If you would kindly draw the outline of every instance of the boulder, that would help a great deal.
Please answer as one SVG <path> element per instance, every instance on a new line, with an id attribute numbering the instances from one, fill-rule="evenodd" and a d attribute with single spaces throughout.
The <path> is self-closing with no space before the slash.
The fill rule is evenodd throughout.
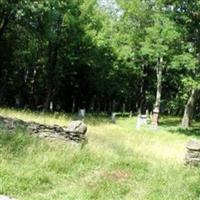
<path id="1" fill-rule="evenodd" d="M 79 121 L 72 121 L 65 130 L 67 133 L 74 135 L 85 135 L 87 131 L 87 127 L 86 124 L 85 124 L 81 121 L 77 120 Z"/>
<path id="2" fill-rule="evenodd" d="M 186 144 L 186 148 L 193 151 L 200 151 L 200 143 L 196 141 L 192 140 L 191 140 Z"/>
<path id="3" fill-rule="evenodd" d="M 187 148 L 187 152 L 185 156 L 185 164 L 192 166 L 199 166 L 200 164 L 200 143 L 196 141 L 192 140 L 191 140 L 187 142 L 186 147 Z"/>

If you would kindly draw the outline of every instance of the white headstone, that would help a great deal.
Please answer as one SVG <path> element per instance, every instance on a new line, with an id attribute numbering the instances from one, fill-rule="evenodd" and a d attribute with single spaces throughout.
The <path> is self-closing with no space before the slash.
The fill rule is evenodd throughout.
<path id="1" fill-rule="evenodd" d="M 53 102 L 51 100 L 50 104 L 49 109 L 50 107 L 50 111 L 53 111 Z"/>
<path id="2" fill-rule="evenodd" d="M 84 109 L 80 109 L 78 115 L 80 118 L 84 118 L 86 113 L 86 110 Z"/>
<path id="3" fill-rule="evenodd" d="M 147 125 L 147 115 L 138 115 L 136 126 L 137 130 L 138 129 L 143 125 Z"/>

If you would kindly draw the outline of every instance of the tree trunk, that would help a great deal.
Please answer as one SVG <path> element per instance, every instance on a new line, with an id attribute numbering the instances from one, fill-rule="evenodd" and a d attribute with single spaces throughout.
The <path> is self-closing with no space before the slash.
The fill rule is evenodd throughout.
<path id="1" fill-rule="evenodd" d="M 144 86 L 143 88 L 144 85 L 143 84 L 144 82 L 143 79 L 140 87 L 140 91 L 138 105 L 138 110 L 137 108 L 138 112 L 138 115 L 141 115 L 143 112 L 144 96 Z"/>
<path id="2" fill-rule="evenodd" d="M 122 106 L 122 110 L 123 116 L 125 114 L 126 110 L 126 104 L 124 102 Z"/>
<path id="3" fill-rule="evenodd" d="M 156 99 L 154 106 L 153 114 L 152 125 L 157 126 L 158 126 L 159 117 L 160 107 L 161 96 L 162 88 L 162 73 L 163 65 L 162 67 L 163 63 L 163 58 L 161 57 L 158 62 L 156 71 L 157 77 L 157 84 Z"/>
<path id="4" fill-rule="evenodd" d="M 0 89 L 0 104 L 4 103 L 3 102 L 4 97 L 6 92 L 6 84 L 4 84 Z"/>
<path id="5" fill-rule="evenodd" d="M 55 84 L 56 68 L 58 54 L 58 50 L 57 45 L 56 45 L 51 42 L 49 42 L 49 51 L 47 67 L 47 77 L 48 81 L 47 86 L 47 93 L 46 98 L 44 104 L 44 109 L 47 110 L 49 109 L 50 103 L 52 100 L 53 102 L 53 97 L 55 93 Z"/>
<path id="6" fill-rule="evenodd" d="M 4 16 L 3 20 L 0 26 L 0 39 L 1 41 L 4 31 L 5 33 L 6 26 L 7 26 L 9 21 L 9 17 L 8 16 Z"/>
<path id="7" fill-rule="evenodd" d="M 192 119 L 193 115 L 194 107 L 196 100 L 198 91 L 197 89 L 193 89 L 187 103 L 185 107 L 184 114 L 182 120 L 182 127 L 184 128 L 188 128 L 191 124 Z"/>
<path id="8" fill-rule="evenodd" d="M 146 77 L 145 79 L 146 75 L 146 67 L 145 63 L 143 63 L 141 68 L 142 68 L 143 73 L 140 85 L 139 99 L 138 104 L 138 112 L 139 116 L 140 114 L 144 114 L 145 110 L 145 99 L 146 83 Z"/>
<path id="9" fill-rule="evenodd" d="M 94 95 L 91 100 L 90 103 L 89 108 L 90 112 L 94 112 L 95 106 L 96 96 Z"/>
<path id="10" fill-rule="evenodd" d="M 116 110 L 116 103 L 115 98 L 112 102 L 112 112 L 115 112 Z"/>
<path id="11" fill-rule="evenodd" d="M 72 97 L 72 113 L 75 113 L 76 105 L 76 101 L 75 97 Z"/>
<path id="12" fill-rule="evenodd" d="M 7 88 L 8 78 L 8 71 L 6 66 L 4 63 L 0 66 L 2 67 L 0 71 L 0 104 L 3 104 L 4 103 L 4 99 L 6 95 L 7 91 L 6 93 Z"/>

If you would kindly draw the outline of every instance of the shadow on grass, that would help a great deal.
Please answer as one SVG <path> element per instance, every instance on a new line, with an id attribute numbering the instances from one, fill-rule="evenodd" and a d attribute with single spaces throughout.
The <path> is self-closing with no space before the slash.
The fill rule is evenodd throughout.
<path id="1" fill-rule="evenodd" d="M 181 127 L 181 118 L 179 117 L 163 116 L 165 117 L 161 117 L 161 119 L 159 125 L 164 128 L 165 128 L 170 132 L 176 134 L 183 134 L 187 136 L 199 136 L 200 138 L 200 123 L 198 122 L 193 122 L 192 126 L 191 127 L 186 129 L 182 128 Z"/>
<path id="2" fill-rule="evenodd" d="M 176 117 L 161 117 L 160 124 L 159 122 L 160 126 L 165 127 L 178 127 L 179 126 L 181 122 L 180 118 Z"/>
<path id="3" fill-rule="evenodd" d="M 192 128 L 185 129 L 181 128 L 173 129 L 169 129 L 169 130 L 171 133 L 182 134 L 189 136 L 196 136 L 200 137 L 200 127 L 190 127 Z"/>

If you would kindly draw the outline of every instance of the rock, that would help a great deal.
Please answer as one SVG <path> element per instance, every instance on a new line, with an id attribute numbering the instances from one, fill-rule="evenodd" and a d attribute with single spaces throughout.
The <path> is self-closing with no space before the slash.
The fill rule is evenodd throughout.
<path id="1" fill-rule="evenodd" d="M 185 162 L 186 166 L 187 165 L 198 167 L 200 164 L 200 158 L 190 158 L 190 157 L 186 155 Z"/>
<path id="2" fill-rule="evenodd" d="M 200 151 L 200 143 L 196 142 L 198 141 L 191 140 L 186 144 L 186 148 L 190 150 L 196 151 Z"/>
<path id="3" fill-rule="evenodd" d="M 65 131 L 71 135 L 78 135 L 82 134 L 80 135 L 85 135 L 85 134 L 87 130 L 87 126 L 81 121 L 72 121 L 69 125 L 65 130 Z"/>
<path id="4" fill-rule="evenodd" d="M 199 166 L 200 164 L 200 143 L 196 142 L 198 141 L 191 140 L 186 144 L 187 152 L 185 156 L 185 164 L 192 166 Z"/>
<path id="5" fill-rule="evenodd" d="M 15 199 L 7 196 L 1 195 L 0 195 L 0 200 L 17 200 Z"/>

